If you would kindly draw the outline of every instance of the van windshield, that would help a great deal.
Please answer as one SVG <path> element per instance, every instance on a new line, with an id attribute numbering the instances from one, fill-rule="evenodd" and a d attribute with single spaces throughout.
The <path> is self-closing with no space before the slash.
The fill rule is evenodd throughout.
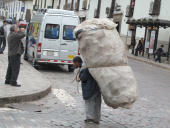
<path id="1" fill-rule="evenodd" d="M 66 40 L 76 40 L 76 39 L 73 32 L 76 26 L 68 25 L 64 25 L 63 30 L 63 39 Z"/>
<path id="2" fill-rule="evenodd" d="M 50 39 L 59 39 L 59 34 L 60 26 L 57 24 L 46 24 L 45 32 L 45 36 L 43 37 Z"/>

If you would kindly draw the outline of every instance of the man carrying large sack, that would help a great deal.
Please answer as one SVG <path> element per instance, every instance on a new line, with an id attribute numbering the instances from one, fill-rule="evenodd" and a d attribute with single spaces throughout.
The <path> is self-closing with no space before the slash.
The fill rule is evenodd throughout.
<path id="1" fill-rule="evenodd" d="M 83 63 L 82 59 L 78 56 L 76 56 L 75 58 L 74 56 L 73 63 L 75 68 L 79 68 L 80 71 L 79 76 L 78 76 L 81 82 L 82 86 L 83 100 L 84 98 L 85 104 L 86 116 L 85 123 L 94 123 L 99 124 L 101 115 L 101 93 L 97 83 L 94 79 L 89 72 L 88 68 L 82 68 L 82 63 Z M 78 82 L 80 81 L 78 80 L 77 80 Z"/>
<path id="2" fill-rule="evenodd" d="M 115 109 L 119 107 L 128 108 L 130 108 L 137 98 L 137 85 L 132 69 L 128 66 L 128 62 L 126 52 L 126 47 L 125 43 L 121 40 L 119 35 L 116 29 L 116 24 L 108 19 L 91 19 L 93 20 L 88 20 L 77 26 L 75 30 L 75 34 L 78 40 L 81 56 L 82 56 L 86 66 L 92 76 L 97 82 L 99 86 L 104 100 L 107 105 Z"/>

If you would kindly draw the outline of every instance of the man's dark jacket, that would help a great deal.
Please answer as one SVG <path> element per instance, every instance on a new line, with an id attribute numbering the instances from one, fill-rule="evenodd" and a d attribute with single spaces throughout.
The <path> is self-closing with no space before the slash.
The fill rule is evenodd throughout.
<path id="1" fill-rule="evenodd" d="M 99 91 L 99 88 L 97 83 L 94 79 L 89 72 L 88 68 L 85 68 L 81 70 L 80 73 L 79 77 L 81 81 L 82 85 L 82 89 L 83 97 L 84 100 L 88 100 L 90 98 L 98 91 Z"/>
<path id="2" fill-rule="evenodd" d="M 11 32 L 8 36 L 8 56 L 11 56 L 19 54 L 20 56 L 22 54 L 24 49 L 23 50 L 23 45 L 21 39 L 25 37 L 25 34 L 23 32 L 19 32 L 15 33 L 16 32 Z"/>

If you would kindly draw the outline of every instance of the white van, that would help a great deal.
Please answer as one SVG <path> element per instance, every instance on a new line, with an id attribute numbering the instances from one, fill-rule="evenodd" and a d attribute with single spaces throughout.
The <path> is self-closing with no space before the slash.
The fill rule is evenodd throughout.
<path id="1" fill-rule="evenodd" d="M 78 42 L 77 42 L 73 32 L 74 28 L 79 24 L 79 20 L 78 16 L 75 15 L 73 11 L 60 10 L 56 9 L 50 9 L 43 13 L 38 13 L 34 15 L 28 27 L 27 34 L 27 50 L 26 55 L 27 59 L 32 60 L 32 64 L 36 69 L 38 65 L 45 63 L 48 64 L 48 63 L 59 64 L 68 65 L 68 67 L 69 71 L 73 71 L 73 64 L 72 60 L 75 56 L 79 54 L 78 51 Z"/>

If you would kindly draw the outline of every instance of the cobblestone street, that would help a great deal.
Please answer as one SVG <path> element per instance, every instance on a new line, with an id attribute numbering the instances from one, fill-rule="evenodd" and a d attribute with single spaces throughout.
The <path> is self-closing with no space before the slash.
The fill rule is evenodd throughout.
<path id="1" fill-rule="evenodd" d="M 170 0 L 0 0 L 0 128 L 170 128 L 170 12 L 170 6 Z M 92 112 L 98 113 L 96 117 L 100 115 L 98 111 L 93 109 L 100 101 L 96 83 L 87 71 L 81 73 L 80 78 L 84 85 L 83 96 L 87 98 L 86 107 L 89 112 L 86 121 L 85 104 L 82 95 L 81 83 L 77 83 L 75 79 L 78 79 L 77 69 L 73 72 L 73 61 L 75 66 L 85 68 L 82 62 L 86 62 L 86 67 L 91 68 L 90 73 L 99 84 L 106 101 L 111 107 L 115 102 L 114 107 L 127 105 L 128 108 L 136 98 L 136 80 L 138 87 L 138 98 L 131 109 L 120 108 L 114 109 L 106 105 L 102 98 L 101 113 L 101 119 L 98 124 L 98 118 L 92 120 L 93 116 Z M 131 67 L 134 73 L 135 81 L 130 69 L 127 65 Z M 82 59 L 75 57 L 77 55 L 82 57 Z M 123 101 L 118 103 L 116 100 Z"/>
<path id="2" fill-rule="evenodd" d="M 159 68 L 140 62 L 130 60 L 130 64 L 133 69 L 138 82 L 139 88 L 139 97 L 133 108 L 129 110 L 123 109 L 118 109 L 114 110 L 106 106 L 103 101 L 102 108 L 102 120 L 100 125 L 86 124 L 84 122 L 85 117 L 84 108 L 84 103 L 82 99 L 81 92 L 81 87 L 74 82 L 72 82 L 74 78 L 74 74 L 67 71 L 65 67 L 44 66 L 40 71 L 51 83 L 53 88 L 51 93 L 47 96 L 41 100 L 32 102 L 16 104 L 12 104 L 8 105 L 4 108 L 0 108 L 0 128 L 61 128 L 112 128 L 170 128 L 170 104 L 169 100 L 170 96 L 170 71 Z"/>

